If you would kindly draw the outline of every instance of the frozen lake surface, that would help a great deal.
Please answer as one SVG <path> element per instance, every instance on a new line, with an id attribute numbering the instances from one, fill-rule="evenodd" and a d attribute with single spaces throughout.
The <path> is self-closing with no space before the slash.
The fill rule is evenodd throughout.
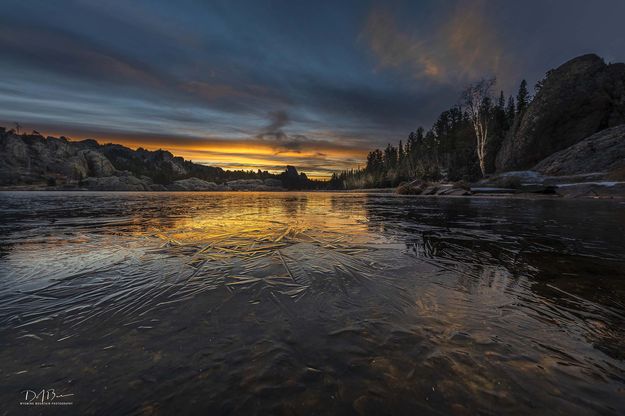
<path id="1" fill-rule="evenodd" d="M 72 404 L 35 409 L 43 414 L 477 414 L 625 414 L 625 204 L 619 202 L 469 198 L 427 198 L 351 193 L 89 193 L 2 192 L 0 200 L 0 410 L 17 414 L 26 390 L 52 389 Z"/>

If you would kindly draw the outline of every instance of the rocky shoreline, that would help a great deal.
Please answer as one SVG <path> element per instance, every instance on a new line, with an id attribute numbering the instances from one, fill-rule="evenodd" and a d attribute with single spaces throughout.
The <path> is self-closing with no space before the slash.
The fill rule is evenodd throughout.
<path id="1" fill-rule="evenodd" d="M 311 190 L 307 192 L 354 193 L 389 194 L 401 196 L 479 198 L 568 199 L 615 200 L 625 201 L 625 181 L 605 181 L 570 183 L 562 183 L 554 185 L 541 185 L 529 184 L 516 188 L 506 188 L 476 184 L 469 185 L 461 183 L 416 181 L 395 188 L 356 189 L 348 190 Z M 8 186 L 0 187 L 0 192 L 148 192 L 303 192 L 296 190 L 288 190 L 282 187 L 251 184 L 247 186 L 239 185 L 234 187 L 209 183 L 205 185 L 196 184 L 192 186 L 185 186 L 178 184 L 162 188 L 156 187 L 149 189 L 124 189 L 114 188 L 108 189 L 104 187 L 99 189 L 79 187 L 14 186 Z"/>
<path id="2" fill-rule="evenodd" d="M 0 191 L 92 191 L 141 192 L 205 192 L 242 191 L 286 191 L 281 182 L 273 179 L 259 180 L 261 179 L 238 180 L 230 181 L 223 184 L 218 184 L 195 178 L 191 178 L 175 181 L 169 185 L 155 184 L 149 177 L 142 177 L 138 178 L 131 175 L 121 175 L 98 178 L 88 178 L 78 183 L 67 183 L 59 186 L 37 185 L 18 185 L 0 186 Z"/>
<path id="3" fill-rule="evenodd" d="M 547 157 L 528 170 L 509 171 L 491 175 L 475 183 L 455 182 L 428 182 L 416 180 L 399 186 L 397 192 L 406 195 L 454 195 L 458 196 L 481 195 L 487 196 L 498 195 L 548 195 L 567 198 L 625 199 L 625 124 L 603 130 Z"/>
<path id="4" fill-rule="evenodd" d="M 534 171 L 517 171 L 495 176 L 473 184 L 459 183 L 414 181 L 397 187 L 396 193 L 402 195 L 447 196 L 489 196 L 508 197 L 512 196 L 572 198 L 607 199 L 625 199 L 625 180 L 607 180 L 604 173 L 563 176 L 544 176 Z"/>

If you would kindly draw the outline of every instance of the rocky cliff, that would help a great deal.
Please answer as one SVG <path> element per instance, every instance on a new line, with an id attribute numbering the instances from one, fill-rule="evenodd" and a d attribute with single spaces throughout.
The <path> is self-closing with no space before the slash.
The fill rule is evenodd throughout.
<path id="1" fill-rule="evenodd" d="M 101 154 L 95 151 L 98 146 L 96 142 L 89 140 L 71 143 L 65 138 L 44 137 L 37 135 L 24 135 L 20 136 L 7 132 L 0 131 L 0 185 L 33 184 L 45 182 L 68 181 L 77 181 L 89 176 L 105 176 L 113 174 L 115 170 L 111 163 Z"/>
<path id="2" fill-rule="evenodd" d="M 556 176 L 567 175 L 576 175 L 592 173 L 601 173 L 607 175 L 625 168 L 625 124 L 616 127 L 607 129 L 593 135 L 565 149 L 553 154 L 537 164 L 533 170 L 546 175 Z"/>
<path id="3" fill-rule="evenodd" d="M 518 118 L 502 144 L 496 159 L 496 167 L 498 171 L 505 171 L 529 168 L 549 155 L 566 148 L 604 129 L 625 123 L 625 63 L 608 65 L 598 56 L 592 54 L 578 57 L 549 72 L 540 89 L 524 113 Z"/>
<path id="4" fill-rule="evenodd" d="M 93 140 L 71 141 L 66 138 L 44 137 L 36 133 L 19 135 L 0 127 L 0 186 L 39 189 L 72 189 L 142 191 L 162 191 L 167 190 L 182 191 L 249 190 L 275 190 L 292 187 L 292 177 L 301 178 L 293 166 L 280 176 L 263 172 L 226 171 L 220 168 L 196 164 L 163 150 L 151 151 L 141 149 L 133 150 L 117 144 L 99 144 Z M 298 182 L 301 188 L 309 187 L 310 181 Z"/>

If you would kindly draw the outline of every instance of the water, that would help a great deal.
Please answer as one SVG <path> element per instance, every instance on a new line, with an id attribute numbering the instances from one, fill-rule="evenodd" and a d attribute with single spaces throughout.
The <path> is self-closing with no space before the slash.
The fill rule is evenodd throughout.
<path id="1" fill-rule="evenodd" d="M 302 193 L 0 193 L 0 415 L 30 410 L 44 414 L 331 414 L 623 414 L 625 410 L 625 205 L 617 202 L 503 199 L 421 198 L 370 194 Z M 50 390 L 58 397 L 43 401 L 65 401 L 73 404 L 24 409 L 25 390 Z"/>

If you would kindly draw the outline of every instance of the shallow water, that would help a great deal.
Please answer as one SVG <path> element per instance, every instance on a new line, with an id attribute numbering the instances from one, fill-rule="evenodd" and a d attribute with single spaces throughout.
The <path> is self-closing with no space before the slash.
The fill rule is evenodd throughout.
<path id="1" fill-rule="evenodd" d="M 27 410 L 34 414 L 298 414 L 623 414 L 625 410 L 625 205 L 617 202 L 462 198 L 423 198 L 347 193 L 4 193 L 0 200 L 0 415 Z M 37 391 L 52 389 L 69 404 L 24 409 L 25 390 Z"/>

